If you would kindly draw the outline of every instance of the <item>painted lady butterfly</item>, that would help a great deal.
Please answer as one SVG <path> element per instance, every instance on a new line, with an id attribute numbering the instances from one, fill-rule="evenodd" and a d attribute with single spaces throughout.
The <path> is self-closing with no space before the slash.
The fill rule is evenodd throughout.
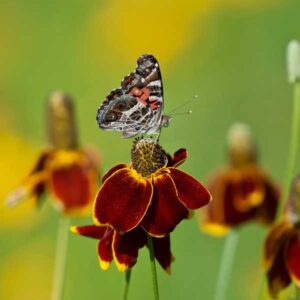
<path id="1" fill-rule="evenodd" d="M 163 91 L 162 80 L 159 65 L 156 59 L 151 54 L 146 54 L 139 57 L 137 61 L 137 66 L 134 72 L 126 76 L 121 83 L 121 87 L 110 92 L 102 104 L 98 109 L 96 117 L 99 127 L 105 130 L 110 130 L 121 131 L 124 138 L 132 137 L 138 134 L 152 134 L 158 132 L 163 127 L 167 127 L 171 119 L 171 117 L 162 114 L 163 108 Z"/>

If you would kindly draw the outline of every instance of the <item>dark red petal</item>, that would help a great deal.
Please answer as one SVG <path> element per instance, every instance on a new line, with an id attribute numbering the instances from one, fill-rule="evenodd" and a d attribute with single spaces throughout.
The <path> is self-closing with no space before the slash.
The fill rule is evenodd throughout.
<path id="1" fill-rule="evenodd" d="M 265 178 L 261 174 L 261 173 L 257 171 L 253 173 L 253 174 L 249 172 L 249 174 L 241 172 L 239 175 L 237 170 L 235 175 L 232 171 L 232 176 L 231 181 L 235 188 L 235 195 L 232 200 L 234 206 L 236 210 L 242 213 L 247 212 L 253 208 L 261 205 L 264 200 L 265 196 L 265 189 L 264 184 Z"/>
<path id="2" fill-rule="evenodd" d="M 167 155 L 168 159 L 168 162 L 167 167 L 175 167 L 181 165 L 187 158 L 187 150 L 183 148 L 181 148 L 174 153 L 173 157 L 169 155 Z"/>
<path id="3" fill-rule="evenodd" d="M 207 233 L 216 236 L 222 236 L 228 233 L 230 229 L 228 225 L 225 221 L 224 200 L 224 193 L 226 185 L 226 177 L 223 171 L 219 171 L 212 176 L 208 182 L 207 185 L 213 199 L 210 203 L 201 209 L 201 213 L 200 224 L 202 230 Z"/>
<path id="4" fill-rule="evenodd" d="M 30 176 L 33 176 L 41 172 L 45 171 L 45 167 L 48 159 L 51 155 L 52 151 L 48 149 L 45 149 L 40 155 L 33 168 L 31 172 L 30 171 Z M 37 179 L 36 183 L 32 188 L 31 194 L 32 194 L 37 204 L 40 205 L 43 199 L 46 189 L 46 185 L 44 180 L 38 181 Z"/>
<path id="5" fill-rule="evenodd" d="M 173 168 L 168 168 L 171 172 L 171 176 L 175 184 L 178 194 L 180 201 L 189 209 L 197 209 L 205 205 L 211 201 L 211 196 L 207 189 L 202 185 L 194 178 L 186 173 L 180 170 Z"/>
<path id="6" fill-rule="evenodd" d="M 178 198 L 178 196 L 174 182 L 169 174 L 164 174 L 153 178 L 154 191 L 153 198 L 145 217 L 142 222 L 143 229 L 151 235 L 157 237 L 161 237 L 166 235 L 172 231 L 179 222 L 183 219 L 188 217 L 189 212 L 187 208 L 182 204 Z"/>
<path id="7" fill-rule="evenodd" d="M 92 197 L 91 192 L 90 178 L 89 177 L 88 170 L 84 167 L 78 164 L 74 164 L 63 168 L 58 168 L 52 171 L 50 175 L 50 181 L 51 189 L 54 194 L 56 199 L 60 204 L 65 212 L 70 211 L 74 209 L 83 208 L 88 205 Z"/>
<path id="8" fill-rule="evenodd" d="M 170 235 L 168 235 L 162 238 L 153 238 L 153 241 L 154 255 L 157 260 L 161 266 L 166 272 L 170 273 L 171 271 L 171 264 L 174 259 L 171 253 L 170 244 Z"/>
<path id="9" fill-rule="evenodd" d="M 273 223 L 276 217 L 280 196 L 280 188 L 275 185 L 271 182 L 267 181 L 265 183 L 265 195 L 264 200 L 261 206 L 257 208 L 257 213 L 259 221 L 260 220 L 265 224 L 269 224 Z"/>
<path id="10" fill-rule="evenodd" d="M 70 228 L 71 232 L 84 236 L 96 239 L 101 239 L 104 235 L 107 229 L 107 227 L 103 226 L 103 227 L 92 225 L 88 225 L 86 226 L 73 226 Z"/>
<path id="11" fill-rule="evenodd" d="M 35 174 L 38 172 L 43 171 L 45 168 L 46 162 L 47 164 L 47 159 L 51 156 L 52 152 L 51 150 L 46 149 L 41 153 L 36 162 L 30 173 L 30 175 Z"/>
<path id="12" fill-rule="evenodd" d="M 300 287 L 300 230 L 298 230 L 292 237 L 289 241 L 287 245 L 286 252 L 286 263 L 291 277 L 297 286 Z"/>
<path id="13" fill-rule="evenodd" d="M 98 246 L 98 257 L 100 265 L 100 266 L 103 270 L 107 270 L 108 269 L 113 258 L 112 245 L 114 232 L 112 229 L 108 228 L 105 233 L 102 239 L 99 241 Z"/>
<path id="14" fill-rule="evenodd" d="M 120 164 L 119 164 L 110 169 L 102 178 L 102 183 L 104 183 L 112 174 L 121 169 L 126 168 L 127 168 L 127 165 L 122 163 Z"/>
<path id="15" fill-rule="evenodd" d="M 122 235 L 116 232 L 114 233 L 113 244 L 113 253 L 116 264 L 119 271 L 124 272 L 130 268 L 136 263 L 138 255 L 138 250 L 143 247 L 146 243 L 146 235 L 144 231 L 139 227 L 127 233 Z"/>
<path id="16" fill-rule="evenodd" d="M 272 228 L 272 229 L 269 233 L 266 239 L 264 247 L 264 265 L 267 271 L 270 267 L 271 267 L 274 261 L 274 260 L 283 244 L 284 243 L 286 243 L 290 236 L 293 230 L 293 226 L 289 223 L 285 222 L 281 222 L 281 223 Z"/>
<path id="17" fill-rule="evenodd" d="M 278 252 L 278 253 L 273 262 L 272 266 L 268 272 L 267 273 L 268 284 L 270 293 L 272 297 L 276 298 L 281 290 L 285 288 L 290 284 L 291 280 L 289 273 L 286 266 L 285 259 L 285 245 L 282 245 Z"/>
<path id="18" fill-rule="evenodd" d="M 245 191 L 249 191 L 249 184 L 243 184 L 244 173 L 243 170 L 237 170 L 233 168 L 225 168 L 223 169 L 217 170 L 211 178 L 208 185 L 209 191 L 212 193 L 213 201 L 203 209 L 207 209 L 209 221 L 223 225 L 230 226 L 237 226 L 247 221 L 255 219 L 256 215 L 257 207 L 252 205 L 253 201 L 248 201 L 248 195 Z"/>
<path id="19" fill-rule="evenodd" d="M 119 232 L 122 233 L 130 231 L 138 225 L 144 217 L 149 206 L 152 198 L 153 189 L 151 184 L 148 179 L 142 177 L 134 170 L 128 168 L 124 169 L 121 169 L 116 172 L 106 180 L 100 189 L 95 202 L 94 209 L 94 220 L 97 225 L 109 225 Z"/>

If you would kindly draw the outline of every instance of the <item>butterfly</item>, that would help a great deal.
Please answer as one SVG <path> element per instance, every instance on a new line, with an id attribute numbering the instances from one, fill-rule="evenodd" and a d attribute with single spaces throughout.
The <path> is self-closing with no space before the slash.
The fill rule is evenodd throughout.
<path id="1" fill-rule="evenodd" d="M 160 69 L 158 62 L 152 54 L 144 54 L 138 58 L 135 71 L 126 76 L 121 83 L 121 87 L 113 90 L 109 93 L 101 105 L 98 109 L 96 118 L 100 129 L 107 130 L 121 131 L 124 138 L 129 138 L 141 134 L 152 134 L 160 132 L 162 127 L 167 127 L 171 119 L 170 116 L 163 115 L 163 90 L 162 79 Z"/>

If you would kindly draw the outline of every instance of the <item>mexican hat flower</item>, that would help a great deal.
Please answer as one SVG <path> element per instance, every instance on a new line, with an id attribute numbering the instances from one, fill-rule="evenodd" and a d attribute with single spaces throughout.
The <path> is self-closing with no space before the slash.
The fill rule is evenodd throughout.
<path id="1" fill-rule="evenodd" d="M 291 284 L 293 282 L 300 290 L 300 174 L 295 177 L 293 181 L 287 206 L 282 221 L 274 226 L 269 232 L 265 241 L 264 250 L 264 266 L 267 276 L 269 290 L 272 297 L 277 297 L 279 292 Z"/>
<path id="2" fill-rule="evenodd" d="M 167 155 L 160 145 L 150 138 L 144 139 L 139 139 L 134 142 L 131 154 L 132 158 L 132 164 L 119 164 L 108 171 L 103 178 L 103 183 L 99 191 L 95 201 L 93 214 L 95 224 L 101 226 L 108 226 L 122 234 L 130 231 L 140 225 L 143 230 L 153 237 L 164 237 L 174 229 L 179 222 L 189 216 L 189 211 L 197 209 L 207 204 L 211 200 L 211 196 L 207 189 L 194 178 L 190 175 L 176 168 L 187 159 L 187 153 L 185 149 L 180 149 L 175 153 L 173 158 L 169 159 Z"/>
<path id="3" fill-rule="evenodd" d="M 103 270 L 107 270 L 109 267 L 112 260 L 114 260 L 119 271 L 124 272 L 133 266 L 137 261 L 139 249 L 147 245 L 147 233 L 139 226 L 127 233 L 121 234 L 107 226 L 86 225 L 86 226 L 71 227 L 71 232 L 99 240 L 97 249 L 100 266 Z M 170 244 L 170 236 L 169 234 L 162 238 L 153 238 L 153 242 L 154 256 L 164 270 L 169 273 L 170 271 L 171 263 L 174 259 L 171 253 Z"/>
<path id="4" fill-rule="evenodd" d="M 120 271 L 125 271 L 133 266 L 137 259 L 138 249 L 146 245 L 147 235 L 153 237 L 154 255 L 165 270 L 169 270 L 172 259 L 170 248 L 170 239 L 169 235 L 180 221 L 189 217 L 190 211 L 206 205 L 211 199 L 211 195 L 203 185 L 190 175 L 176 168 L 187 159 L 187 151 L 183 149 L 178 150 L 173 157 L 167 154 L 157 142 L 150 138 L 136 139 L 131 150 L 132 164 L 120 164 L 112 168 L 104 175 L 102 184 L 95 200 L 93 213 L 95 225 L 80 227 L 73 227 L 71 231 L 87 236 L 99 239 L 98 253 L 101 267 L 106 270 L 113 257 Z"/>
<path id="5" fill-rule="evenodd" d="M 214 199 L 214 201 L 205 207 L 202 211 L 200 222 L 201 229 L 206 232 L 213 235 L 223 235 L 227 233 L 231 227 L 235 227 L 250 221 L 258 221 L 268 225 L 273 222 L 276 214 L 279 198 L 279 191 L 268 175 L 260 166 L 257 161 L 257 151 L 249 127 L 243 124 L 234 124 L 229 131 L 228 138 L 228 142 L 230 165 L 218 170 L 214 173 L 209 182 L 208 187 Z"/>
<path id="6" fill-rule="evenodd" d="M 57 91 L 50 96 L 48 106 L 48 124 L 49 138 L 50 142 L 48 147 L 42 150 L 33 168 L 26 178 L 21 183 L 7 198 L 7 205 L 14 206 L 22 200 L 27 198 L 31 198 L 38 204 L 42 201 L 43 195 L 47 192 L 53 196 L 52 198 L 56 207 L 65 214 L 74 213 L 84 213 L 90 205 L 97 187 L 97 181 L 99 165 L 99 161 L 98 156 L 95 151 L 89 148 L 79 148 L 77 138 L 74 113 L 72 100 L 68 95 Z"/>

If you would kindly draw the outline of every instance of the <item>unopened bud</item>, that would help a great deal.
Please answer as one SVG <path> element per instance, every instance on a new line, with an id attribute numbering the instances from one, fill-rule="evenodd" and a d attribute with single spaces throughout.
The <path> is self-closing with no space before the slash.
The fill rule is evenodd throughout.
<path id="1" fill-rule="evenodd" d="M 256 160 L 256 149 L 254 140 L 249 126 L 245 124 L 239 123 L 234 123 L 230 128 L 228 132 L 228 137 L 227 137 L 229 153 L 231 164 L 234 166 L 238 166 L 257 161 Z"/>
<path id="2" fill-rule="evenodd" d="M 72 98 L 68 95 L 60 91 L 56 91 L 51 94 L 49 98 L 47 111 L 48 115 L 48 129 L 49 139 L 50 145 L 57 149 L 72 149 L 77 148 L 78 144 L 74 110 Z"/>
<path id="3" fill-rule="evenodd" d="M 300 44 L 297 40 L 293 40 L 288 44 L 287 51 L 287 63 L 288 79 L 290 83 L 294 83 L 299 80 L 300 80 Z"/>

